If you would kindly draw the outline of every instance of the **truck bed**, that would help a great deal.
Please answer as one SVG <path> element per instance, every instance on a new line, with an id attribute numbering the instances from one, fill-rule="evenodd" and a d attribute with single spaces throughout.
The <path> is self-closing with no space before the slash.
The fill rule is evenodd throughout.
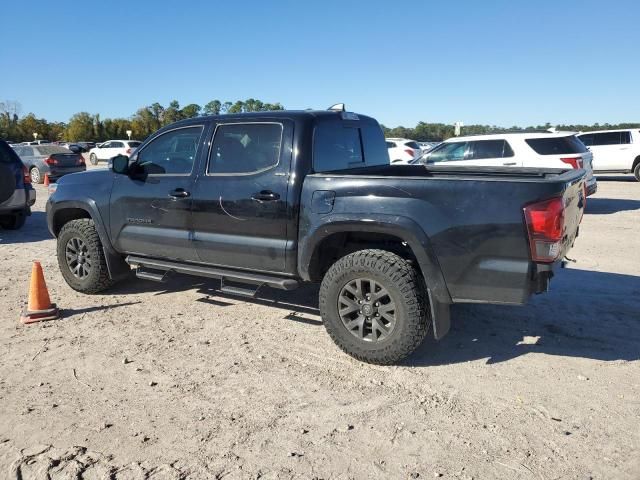
<path id="1" fill-rule="evenodd" d="M 304 180 L 300 221 L 300 243 L 303 250 L 304 236 L 315 234 L 326 223 L 347 222 L 355 217 L 370 224 L 395 222 L 403 232 L 408 228 L 424 232 L 425 238 L 420 241 L 430 256 L 440 267 L 450 302 L 469 302 L 523 304 L 531 294 L 545 290 L 552 275 L 552 265 L 532 262 L 523 208 L 530 203 L 555 197 L 564 197 L 566 234 L 559 259 L 572 247 L 584 209 L 584 170 L 438 166 L 406 165 L 391 165 L 356 169 L 334 173 L 310 174 Z M 336 192 L 333 208 L 329 213 L 316 213 L 309 208 L 315 190 Z M 447 301 L 446 295 L 441 295 L 440 301 Z"/>

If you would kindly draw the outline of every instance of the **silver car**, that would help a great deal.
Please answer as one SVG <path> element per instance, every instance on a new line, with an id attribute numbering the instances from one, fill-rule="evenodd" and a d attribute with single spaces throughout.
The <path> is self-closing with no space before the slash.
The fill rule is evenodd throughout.
<path id="1" fill-rule="evenodd" d="M 49 176 L 50 180 L 55 180 L 66 174 L 85 171 L 86 167 L 85 161 L 83 157 L 80 153 L 75 153 L 66 148 L 55 145 L 32 145 L 27 146 L 17 146 L 13 148 L 29 171 L 31 178 L 34 183 L 44 183 L 45 174 Z"/>

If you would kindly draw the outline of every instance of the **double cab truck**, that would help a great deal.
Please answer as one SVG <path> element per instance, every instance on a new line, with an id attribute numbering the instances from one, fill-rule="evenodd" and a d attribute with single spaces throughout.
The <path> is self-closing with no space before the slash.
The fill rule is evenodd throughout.
<path id="1" fill-rule="evenodd" d="M 252 296 L 261 285 L 291 291 L 304 282 L 319 282 L 319 310 L 327 331 L 340 348 L 360 361 L 392 365 L 416 350 L 430 330 L 438 340 L 450 329 L 449 306 L 453 303 L 525 304 L 532 294 L 547 291 L 552 276 L 576 238 L 585 205 L 585 170 L 579 169 L 390 165 L 383 132 L 375 119 L 346 111 L 341 104 L 327 111 L 285 111 L 197 117 L 166 126 L 145 140 L 131 157 L 116 156 L 111 168 L 64 176 L 47 202 L 48 227 L 57 240 L 58 264 L 67 283 L 80 293 L 102 292 L 134 271 L 139 278 L 162 281 L 172 272 L 220 279 L 223 292 Z"/>

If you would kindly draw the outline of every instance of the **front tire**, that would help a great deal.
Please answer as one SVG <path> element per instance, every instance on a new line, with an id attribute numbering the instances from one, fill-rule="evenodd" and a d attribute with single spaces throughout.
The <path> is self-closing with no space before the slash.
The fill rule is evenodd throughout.
<path id="1" fill-rule="evenodd" d="M 406 260 L 388 251 L 371 249 L 358 251 L 341 258 L 329 268 L 322 282 L 319 295 L 319 307 L 324 325 L 332 339 L 343 351 L 359 360 L 370 363 L 384 365 L 396 363 L 410 354 L 421 344 L 427 333 L 431 322 L 427 312 L 427 303 L 423 281 L 416 269 Z"/>
<path id="2" fill-rule="evenodd" d="M 640 182 L 640 162 L 639 160 L 635 167 L 633 172 L 636 179 L 636 180 Z"/>
<path id="3" fill-rule="evenodd" d="M 98 160 L 97 156 L 93 153 L 91 153 L 90 156 L 90 161 L 92 165 L 96 165 L 98 164 Z"/>
<path id="4" fill-rule="evenodd" d="M 57 241 L 57 257 L 60 270 L 65 280 L 70 287 L 79 292 L 92 294 L 106 290 L 115 283 L 109 276 L 102 245 L 92 219 L 76 219 L 65 224 L 60 231 Z"/>
<path id="5" fill-rule="evenodd" d="M 37 167 L 33 167 L 30 169 L 30 173 L 31 181 L 34 183 L 40 184 L 44 183 L 44 179 L 40 171 Z"/>

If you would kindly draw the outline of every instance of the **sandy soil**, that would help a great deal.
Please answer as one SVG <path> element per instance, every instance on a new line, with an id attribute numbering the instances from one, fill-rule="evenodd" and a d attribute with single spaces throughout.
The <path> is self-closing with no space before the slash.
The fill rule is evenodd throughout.
<path id="1" fill-rule="evenodd" d="M 177 276 L 165 285 L 131 278 L 106 295 L 84 296 L 67 287 L 57 269 L 53 242 L 45 227 L 46 190 L 40 186 L 34 214 L 20 232 L 0 231 L 0 478 L 37 479 L 319 478 L 352 479 L 388 478 L 607 479 L 640 478 L 640 185 L 627 176 L 600 178 L 600 192 L 590 199 L 577 244 L 570 256 L 578 261 L 554 279 L 551 293 L 535 297 L 527 308 L 463 305 L 453 307 L 453 331 L 441 342 L 428 341 L 400 367 L 375 367 L 355 361 L 335 348 L 320 323 L 314 286 L 288 293 L 265 289 L 255 301 L 220 294 L 217 282 Z M 60 321 L 24 326 L 17 321 L 26 300 L 31 260 L 41 259 L 52 298 L 65 310 Z"/>

